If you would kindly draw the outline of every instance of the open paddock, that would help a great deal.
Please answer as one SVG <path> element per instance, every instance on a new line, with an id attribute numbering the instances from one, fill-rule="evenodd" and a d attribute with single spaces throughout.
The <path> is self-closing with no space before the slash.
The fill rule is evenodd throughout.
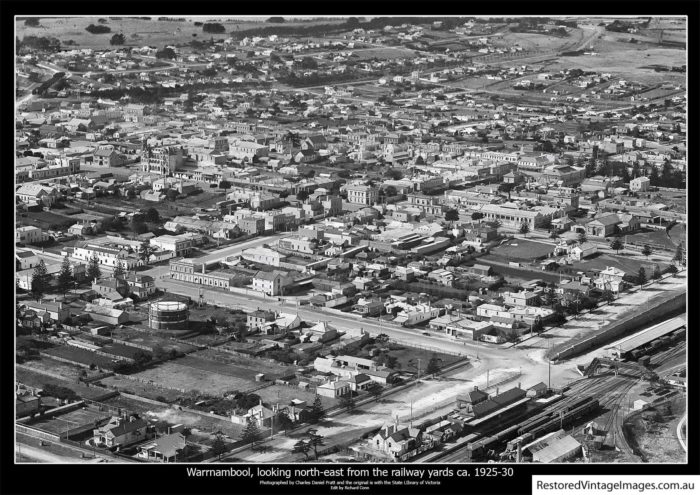
<path id="1" fill-rule="evenodd" d="M 92 386 L 87 386 L 76 381 L 59 379 L 42 373 L 21 368 L 16 368 L 16 380 L 28 386 L 40 389 L 49 384 L 68 388 L 72 390 L 79 396 L 87 399 L 96 400 L 112 391 L 100 387 Z"/>
<path id="2" fill-rule="evenodd" d="M 93 364 L 101 369 L 105 369 L 112 370 L 118 362 L 117 358 L 111 359 L 88 350 L 72 346 L 65 345 L 42 351 L 47 354 L 47 355 L 65 359 L 88 366 Z"/>
<path id="3" fill-rule="evenodd" d="M 228 353 L 211 349 L 207 349 L 191 354 L 191 356 L 211 361 L 215 361 L 229 365 L 233 365 L 238 368 L 248 368 L 252 370 L 252 375 L 247 373 L 243 376 L 251 376 L 253 379 L 256 373 L 265 373 L 268 378 L 272 376 L 279 377 L 295 372 L 296 367 L 279 363 L 277 361 L 260 358 L 256 358 Z"/>
<path id="4" fill-rule="evenodd" d="M 255 382 L 249 379 L 241 378 L 231 374 L 223 374 L 204 369 L 204 366 L 197 367 L 181 364 L 179 359 L 160 364 L 133 375 L 144 380 L 151 381 L 164 387 L 184 390 L 188 392 L 195 390 L 207 394 L 220 397 L 225 391 L 238 390 L 243 391 L 255 387 Z"/>
<path id="5" fill-rule="evenodd" d="M 75 381 L 80 377 L 83 372 L 87 373 L 87 378 L 95 377 L 101 374 L 101 373 L 95 370 L 91 370 L 66 363 L 44 356 L 39 359 L 33 359 L 25 364 L 38 372 L 45 372 L 53 374 L 57 374 L 65 378 L 66 380 Z"/>
<path id="6" fill-rule="evenodd" d="M 174 401 L 183 394 L 179 391 L 160 387 L 152 384 L 127 379 L 120 376 L 117 375 L 101 379 L 99 383 L 111 388 L 154 400 L 158 400 L 162 398 L 170 402 Z"/>
<path id="7" fill-rule="evenodd" d="M 517 261 L 515 260 L 530 261 L 539 258 L 548 256 L 553 250 L 553 246 L 550 244 L 532 241 L 518 238 L 509 241 L 495 248 L 491 249 L 490 253 L 506 260 Z"/>

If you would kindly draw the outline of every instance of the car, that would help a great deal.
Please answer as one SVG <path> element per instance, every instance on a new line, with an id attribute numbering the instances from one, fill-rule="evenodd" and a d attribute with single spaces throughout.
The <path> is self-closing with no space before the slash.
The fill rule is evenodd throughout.
<path id="1" fill-rule="evenodd" d="M 423 335 L 427 336 L 431 336 L 432 335 L 428 332 L 422 332 Z"/>

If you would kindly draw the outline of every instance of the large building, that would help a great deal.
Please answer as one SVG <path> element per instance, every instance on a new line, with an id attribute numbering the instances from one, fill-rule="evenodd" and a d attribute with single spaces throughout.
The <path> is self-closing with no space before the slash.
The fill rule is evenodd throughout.
<path id="1" fill-rule="evenodd" d="M 378 198 L 378 190 L 373 187 L 365 185 L 351 185 L 346 188 L 347 194 L 347 201 L 353 204 L 372 205 L 376 203 Z"/>
<path id="2" fill-rule="evenodd" d="M 183 151 L 181 147 L 173 146 L 166 146 L 150 149 L 145 151 L 141 159 L 142 163 L 142 171 L 164 175 L 170 175 L 180 168 L 184 161 Z"/>

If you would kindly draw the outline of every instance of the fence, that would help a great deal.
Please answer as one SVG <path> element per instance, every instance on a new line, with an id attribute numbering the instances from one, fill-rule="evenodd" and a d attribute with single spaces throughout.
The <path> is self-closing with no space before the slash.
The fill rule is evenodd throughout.
<path id="1" fill-rule="evenodd" d="M 24 425 L 16 424 L 15 426 L 17 433 L 22 433 L 27 435 L 57 442 L 60 441 L 60 436 L 55 434 L 50 433 L 40 429 L 33 427 L 29 427 Z"/>
<path id="2" fill-rule="evenodd" d="M 607 343 L 620 336 L 629 330 L 642 326 L 648 326 L 651 322 L 680 309 L 686 305 L 686 292 L 671 296 L 661 304 L 636 312 L 626 319 L 612 323 L 607 329 L 603 330 L 580 342 L 573 344 L 558 351 L 554 350 L 551 353 L 551 357 L 555 360 L 566 359 L 579 354 L 593 347 L 598 347 Z"/>

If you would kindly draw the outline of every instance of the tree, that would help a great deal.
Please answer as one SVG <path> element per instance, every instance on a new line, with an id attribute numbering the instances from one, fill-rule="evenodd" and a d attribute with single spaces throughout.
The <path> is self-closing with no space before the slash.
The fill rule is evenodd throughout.
<path id="1" fill-rule="evenodd" d="M 210 452 L 215 455 L 221 460 L 221 456 L 227 451 L 227 447 L 220 435 L 217 435 L 210 449 Z"/>
<path id="2" fill-rule="evenodd" d="M 294 424 L 290 417 L 282 411 L 280 411 L 275 415 L 274 421 L 277 426 L 278 430 L 282 430 L 286 432 L 288 430 L 293 427 Z"/>
<path id="3" fill-rule="evenodd" d="M 61 269 L 57 277 L 58 287 L 65 294 L 72 287 L 74 282 L 74 278 L 72 272 L 72 267 L 68 255 L 66 255 L 63 260 L 61 265 Z"/>
<path id="4" fill-rule="evenodd" d="M 124 266 L 121 260 L 119 259 L 116 264 L 113 273 L 113 277 L 116 278 L 123 278 L 125 274 Z"/>
<path id="5" fill-rule="evenodd" d="M 226 32 L 225 28 L 222 24 L 218 23 L 212 23 L 207 23 L 203 24 L 203 31 L 208 33 L 219 34 L 224 33 Z"/>
<path id="6" fill-rule="evenodd" d="M 587 235 L 584 230 L 578 234 L 578 241 L 580 245 L 581 245 L 587 242 Z"/>
<path id="7" fill-rule="evenodd" d="M 384 192 L 387 197 L 392 197 L 397 195 L 397 191 L 395 187 L 391 185 L 390 185 L 385 188 L 384 187 Z"/>
<path id="8" fill-rule="evenodd" d="M 436 355 L 432 355 L 428 362 L 428 363 L 426 367 L 426 374 L 430 375 L 434 374 L 438 372 L 440 368 L 440 360 Z"/>
<path id="9" fill-rule="evenodd" d="M 170 201 L 174 201 L 176 200 L 179 193 L 178 193 L 176 189 L 168 189 L 165 194 L 166 194 L 166 198 Z"/>
<path id="10" fill-rule="evenodd" d="M 612 303 L 615 299 L 615 295 L 614 294 L 611 290 L 607 289 L 606 289 L 602 291 L 601 299 L 608 303 Z"/>
<path id="11" fill-rule="evenodd" d="M 85 28 L 86 30 L 92 34 L 103 34 L 111 32 L 111 28 L 107 26 L 90 24 L 89 26 Z"/>
<path id="12" fill-rule="evenodd" d="M 317 423 L 321 421 L 325 418 L 326 414 L 324 409 L 319 395 L 316 395 L 310 411 L 309 418 L 309 422 L 313 424 Z"/>
<path id="13" fill-rule="evenodd" d="M 152 354 L 148 352 L 142 350 L 138 350 L 133 354 L 133 358 L 135 366 L 140 368 L 148 364 L 152 361 Z"/>
<path id="14" fill-rule="evenodd" d="M 140 219 L 137 219 L 137 217 L 134 217 L 131 222 L 130 225 L 131 230 L 136 234 L 141 234 L 145 233 L 149 231 L 148 227 L 144 221 Z"/>
<path id="15" fill-rule="evenodd" d="M 301 453 L 305 455 L 306 460 L 308 460 L 309 456 L 308 454 L 311 448 L 310 444 L 307 440 L 301 439 L 293 446 L 292 453 Z"/>
<path id="16" fill-rule="evenodd" d="M 652 254 L 653 250 L 650 246 L 645 244 L 642 249 L 641 253 L 648 258 Z"/>
<path id="17" fill-rule="evenodd" d="M 679 244 L 676 249 L 676 250 L 675 254 L 672 260 L 680 264 L 683 261 L 684 257 L 683 247 L 682 244 Z"/>
<path id="18" fill-rule="evenodd" d="M 223 180 L 219 183 L 219 188 L 224 190 L 224 191 L 230 188 L 231 188 L 231 184 L 229 181 Z"/>
<path id="19" fill-rule="evenodd" d="M 249 417 L 246 425 L 241 434 L 241 439 L 244 443 L 249 444 L 254 448 L 256 444 L 261 441 L 263 437 L 261 432 L 256 421 L 251 417 Z"/>
<path id="20" fill-rule="evenodd" d="M 674 265 L 670 265 L 667 269 L 668 272 L 674 274 L 678 273 L 678 268 Z"/>
<path id="21" fill-rule="evenodd" d="M 478 220 L 482 219 L 484 216 L 484 214 L 480 212 L 473 212 L 471 216 L 471 219 L 475 221 Z"/>
<path id="22" fill-rule="evenodd" d="M 652 273 L 652 279 L 657 280 L 661 278 L 661 274 L 660 267 L 657 265 L 656 264 Z"/>
<path id="23" fill-rule="evenodd" d="M 146 210 L 146 211 L 144 215 L 144 218 L 147 222 L 156 223 L 160 220 L 160 216 L 158 210 L 152 207 L 151 207 Z"/>
<path id="24" fill-rule="evenodd" d="M 447 209 L 445 213 L 445 221 L 451 222 L 458 221 L 459 219 L 459 212 L 455 209 Z"/>
<path id="25" fill-rule="evenodd" d="M 86 275 L 89 280 L 93 280 L 101 278 L 101 272 L 99 260 L 96 251 L 91 257 L 88 262 L 86 270 Z"/>
<path id="26" fill-rule="evenodd" d="M 559 235 L 556 230 L 557 229 L 552 229 L 550 233 L 549 238 L 556 240 L 559 236 Z"/>
<path id="27" fill-rule="evenodd" d="M 615 253 L 619 255 L 619 251 L 624 248 L 624 246 L 620 239 L 620 238 L 615 237 L 611 242 L 609 247 L 617 252 Z"/>
<path id="28" fill-rule="evenodd" d="M 379 398 L 381 395 L 383 391 L 382 386 L 380 385 L 376 382 L 372 382 L 367 388 L 366 390 L 375 398 Z"/>
<path id="29" fill-rule="evenodd" d="M 348 410 L 352 410 L 355 406 L 356 404 L 351 392 L 351 393 L 348 394 L 341 397 L 340 402 L 341 407 L 342 407 Z"/>
<path id="30" fill-rule="evenodd" d="M 167 47 L 157 51 L 155 55 L 157 59 L 172 59 L 176 58 L 176 54 L 174 50 L 171 48 Z"/>
<path id="31" fill-rule="evenodd" d="M 309 197 L 309 193 L 305 190 L 300 190 L 296 195 L 296 199 L 303 202 L 306 201 Z"/>
<path id="32" fill-rule="evenodd" d="M 31 281 L 31 292 L 33 296 L 38 301 L 48 290 L 50 288 L 49 283 L 49 277 L 46 266 L 43 259 L 42 259 L 34 269 Z"/>
<path id="33" fill-rule="evenodd" d="M 39 22 L 40 18 L 38 17 L 30 17 L 26 19 L 25 18 L 24 24 L 25 26 L 32 27 L 37 27 L 41 24 Z"/>
<path id="34" fill-rule="evenodd" d="M 313 429 L 309 429 L 306 433 L 310 436 L 308 441 L 311 447 L 313 448 L 316 460 L 318 460 L 318 447 L 325 445 L 324 441 L 324 437 L 318 434 L 317 435 L 317 430 Z"/>
<path id="35" fill-rule="evenodd" d="M 126 40 L 124 34 L 120 33 L 116 33 L 118 34 L 114 34 L 110 40 L 110 45 L 122 45 L 124 44 Z"/>
<path id="36" fill-rule="evenodd" d="M 524 235 L 526 237 L 530 230 L 529 224 L 527 222 L 523 222 L 520 227 L 519 229 L 519 233 Z"/>
<path id="37" fill-rule="evenodd" d="M 309 56 L 302 58 L 301 64 L 300 64 L 302 68 L 307 69 L 314 70 L 318 68 L 318 64 L 315 59 Z"/>
<path id="38" fill-rule="evenodd" d="M 151 243 L 147 240 L 141 243 L 138 249 L 138 255 L 139 259 L 143 261 L 144 264 L 148 264 L 151 256 L 155 250 L 150 244 Z"/>
<path id="39" fill-rule="evenodd" d="M 644 268 L 645 267 L 640 267 L 637 276 L 637 281 L 640 285 L 642 289 L 645 282 L 646 284 L 647 279 L 646 272 Z"/>

